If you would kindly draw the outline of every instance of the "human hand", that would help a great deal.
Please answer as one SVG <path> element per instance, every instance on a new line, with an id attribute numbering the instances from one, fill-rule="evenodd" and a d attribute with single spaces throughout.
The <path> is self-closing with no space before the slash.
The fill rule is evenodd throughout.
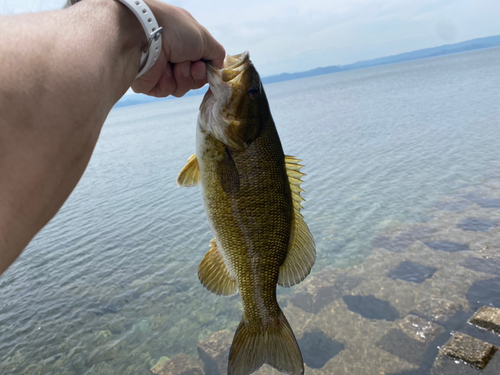
<path id="1" fill-rule="evenodd" d="M 147 0 L 146 2 L 151 9 L 160 26 L 163 27 L 162 44 L 162 51 L 157 61 L 150 70 L 134 81 L 131 86 L 134 92 L 159 97 L 165 97 L 169 95 L 180 97 L 192 89 L 200 88 L 207 83 L 206 64 L 202 61 L 210 61 L 216 66 L 221 68 L 225 57 L 225 51 L 221 44 L 216 41 L 205 28 L 201 25 L 184 9 L 156 0 Z"/>

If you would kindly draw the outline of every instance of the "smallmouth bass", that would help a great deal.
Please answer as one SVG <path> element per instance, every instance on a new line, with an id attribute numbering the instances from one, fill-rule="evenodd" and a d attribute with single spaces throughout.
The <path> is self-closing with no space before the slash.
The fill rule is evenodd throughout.
<path id="1" fill-rule="evenodd" d="M 314 240 L 300 213 L 302 198 L 300 160 L 284 154 L 259 75 L 246 53 L 227 57 L 221 70 L 207 63 L 209 88 L 200 107 L 197 127 L 196 154 L 191 156 L 177 178 L 178 186 L 202 186 L 202 193 L 209 224 L 215 237 L 210 244 L 210 249 L 199 266 L 198 275 L 201 282 L 208 290 L 219 295 L 230 296 L 240 292 L 244 309 L 243 315 L 234 337 L 229 356 L 228 375 L 248 375 L 266 363 L 282 372 L 297 375 L 305 373 L 302 356 L 293 332 L 277 302 L 276 295 L 276 284 L 287 287 L 297 284 L 309 274 L 316 256 Z"/>

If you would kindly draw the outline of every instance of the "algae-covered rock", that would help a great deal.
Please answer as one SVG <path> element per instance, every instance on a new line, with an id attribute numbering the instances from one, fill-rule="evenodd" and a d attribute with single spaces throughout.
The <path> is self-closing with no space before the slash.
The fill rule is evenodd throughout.
<path id="1" fill-rule="evenodd" d="M 478 327 L 491 331 L 495 332 L 496 334 L 500 334 L 500 309 L 488 306 L 484 306 L 479 309 L 469 321 L 472 324 Z"/>
<path id="2" fill-rule="evenodd" d="M 430 371 L 430 375 L 496 375 L 500 374 L 500 355 L 494 355 L 488 364 L 484 369 L 478 369 L 467 364 L 462 361 L 457 361 L 457 360 L 448 358 L 441 354 L 436 357 L 433 366 Z"/>
<path id="3" fill-rule="evenodd" d="M 200 365 L 198 361 L 191 357 L 184 354 L 179 354 L 172 359 L 163 363 L 161 366 L 155 366 L 155 368 L 151 370 L 151 373 L 155 375 L 204 375 L 204 372 Z"/>
<path id="4" fill-rule="evenodd" d="M 115 334 L 119 334 L 125 329 L 125 325 L 126 321 L 125 318 L 121 317 L 118 317 L 116 318 L 108 324 L 108 330 Z"/>
<path id="5" fill-rule="evenodd" d="M 201 341 L 198 345 L 198 354 L 204 365 L 205 375 L 225 375 L 227 372 L 227 368 L 229 352 L 233 337 L 233 334 L 228 331 L 219 331 Z"/>
<path id="6" fill-rule="evenodd" d="M 166 362 L 170 360 L 170 358 L 165 356 L 163 356 L 154 364 L 150 370 L 153 374 L 156 374 L 163 366 Z"/>
<path id="7" fill-rule="evenodd" d="M 113 335 L 111 331 L 109 330 L 105 330 L 103 331 L 99 331 L 94 333 L 94 345 L 102 345 L 108 342 L 112 339 Z"/>
<path id="8" fill-rule="evenodd" d="M 479 369 L 485 368 L 488 363 L 496 352 L 499 349 L 493 345 L 461 333 L 455 333 L 451 339 L 440 349 L 440 353 L 450 358 L 463 361 Z"/>
<path id="9" fill-rule="evenodd" d="M 39 375 L 41 374 L 41 370 L 36 368 L 40 366 L 33 364 L 29 366 L 22 372 L 22 375 Z M 35 371 L 36 369 L 38 371 Z"/>
<path id="10" fill-rule="evenodd" d="M 152 329 L 152 325 L 147 318 L 143 318 L 145 319 L 141 319 L 137 324 L 134 324 L 133 329 L 134 330 L 136 330 L 143 334 L 147 334 L 151 333 Z"/>
<path id="11" fill-rule="evenodd" d="M 96 364 L 110 360 L 118 356 L 121 348 L 124 346 L 124 342 L 120 340 L 116 340 L 104 345 L 97 348 L 92 351 L 86 361 L 87 367 L 91 367 Z"/>

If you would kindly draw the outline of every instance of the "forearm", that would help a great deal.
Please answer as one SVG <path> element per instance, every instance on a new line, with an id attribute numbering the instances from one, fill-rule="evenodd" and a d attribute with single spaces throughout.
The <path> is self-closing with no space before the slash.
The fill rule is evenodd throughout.
<path id="1" fill-rule="evenodd" d="M 14 261 L 35 234 L 53 217 L 76 185 L 88 163 L 105 119 L 114 104 L 128 89 L 139 69 L 140 45 L 146 41 L 144 32 L 133 14 L 118 2 L 110 0 L 86 0 L 64 11 L 0 18 L 0 66 L 2 70 L 0 74 L 0 274 Z"/>

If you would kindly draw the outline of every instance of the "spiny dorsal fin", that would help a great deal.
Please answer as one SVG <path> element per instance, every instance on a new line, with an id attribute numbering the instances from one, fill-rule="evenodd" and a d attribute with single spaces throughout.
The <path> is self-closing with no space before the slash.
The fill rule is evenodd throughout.
<path id="1" fill-rule="evenodd" d="M 210 249 L 206 254 L 199 266 L 198 271 L 198 277 L 203 286 L 212 292 L 218 295 L 230 296 L 236 294 L 238 290 L 236 282 L 228 270 L 223 258 L 218 249 L 215 239 L 212 239 L 210 245 Z"/>
<path id="2" fill-rule="evenodd" d="M 189 158 L 186 164 L 182 169 L 179 174 L 177 178 L 177 185 L 181 187 L 191 187 L 198 186 L 200 182 L 200 172 L 196 154 L 192 154 Z"/>
<path id="3" fill-rule="evenodd" d="M 299 187 L 302 182 L 301 177 L 305 175 L 299 171 L 304 166 L 299 164 L 301 160 L 291 156 L 285 156 L 285 162 L 291 190 L 294 207 L 291 235 L 289 247 L 286 259 L 280 268 L 278 283 L 280 286 L 289 287 L 301 282 L 310 272 L 315 261 L 316 251 L 313 237 L 300 212 L 302 208 L 301 203 L 304 199 L 299 194 L 304 191 Z"/>

